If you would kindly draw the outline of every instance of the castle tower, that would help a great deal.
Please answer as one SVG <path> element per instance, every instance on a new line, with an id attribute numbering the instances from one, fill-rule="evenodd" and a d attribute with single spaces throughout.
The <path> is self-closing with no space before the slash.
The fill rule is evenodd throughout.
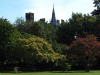
<path id="1" fill-rule="evenodd" d="M 26 13 L 25 18 L 26 16 L 26 21 L 30 21 L 34 22 L 34 13 L 28 12 L 30 13 Z"/>
<path id="2" fill-rule="evenodd" d="M 54 6 L 53 4 L 53 8 L 51 21 L 51 23 L 50 21 L 51 25 L 57 25 L 57 23 L 55 13 Z"/>

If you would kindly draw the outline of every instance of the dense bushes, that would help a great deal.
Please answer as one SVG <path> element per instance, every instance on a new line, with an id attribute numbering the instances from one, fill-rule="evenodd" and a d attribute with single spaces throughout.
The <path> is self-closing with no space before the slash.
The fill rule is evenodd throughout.
<path id="1" fill-rule="evenodd" d="M 97 57 L 99 57 L 100 59 L 100 42 L 97 41 L 95 36 L 91 35 L 89 35 L 85 38 L 77 38 L 70 46 L 68 51 L 67 52 L 68 57 L 70 64 L 71 62 L 73 66 L 77 66 L 82 68 L 82 66 L 85 70 L 86 69 L 94 65 L 96 65 L 95 62 L 97 62 Z"/>
<path id="2" fill-rule="evenodd" d="M 42 66 L 43 66 L 43 65 L 39 65 L 39 63 L 40 64 L 41 64 L 46 63 L 45 64 L 44 64 L 45 67 L 45 65 L 46 64 L 48 64 L 48 66 L 50 66 L 49 63 L 54 63 L 55 65 L 53 66 L 57 66 L 59 63 L 59 62 L 64 60 L 65 62 L 65 56 L 64 55 L 60 55 L 60 54 L 54 52 L 51 45 L 45 41 L 45 40 L 38 37 L 32 36 L 34 37 L 31 37 L 27 39 L 19 39 L 18 42 L 18 46 L 16 51 L 18 51 L 18 53 L 16 52 L 18 55 L 15 56 L 21 56 L 19 57 L 18 57 L 20 61 L 23 60 L 22 64 L 23 63 L 26 63 L 28 66 L 30 64 L 36 66 L 34 67 L 32 68 L 36 68 L 34 69 L 41 67 Z M 37 65 L 36 67 L 37 63 L 39 66 L 37 68 Z"/>
<path id="3" fill-rule="evenodd" d="M 0 69 L 3 70 L 13 70 L 13 67 L 20 67 L 20 69 L 25 68 L 23 69 L 24 71 L 26 67 L 27 70 L 49 70 L 53 69 L 52 70 L 59 66 L 62 67 L 63 67 L 62 62 L 65 62 L 66 60 L 65 56 L 63 55 L 58 54 L 60 53 L 55 53 L 53 49 L 52 48 L 51 44 L 50 44 L 46 41 L 43 39 L 29 34 L 24 32 L 20 32 L 12 25 L 5 19 L 1 18 L 0 21 L 0 34 L 1 32 L 0 41 Z"/>

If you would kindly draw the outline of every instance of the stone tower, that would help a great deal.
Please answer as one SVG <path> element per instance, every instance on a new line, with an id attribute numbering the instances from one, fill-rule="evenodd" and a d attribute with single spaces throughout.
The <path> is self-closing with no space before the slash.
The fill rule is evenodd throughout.
<path id="1" fill-rule="evenodd" d="M 30 21 L 34 22 L 34 13 L 28 12 L 30 13 L 26 13 L 25 18 L 26 16 L 26 21 Z"/>
<path id="2" fill-rule="evenodd" d="M 57 23 L 57 22 L 55 14 L 54 5 L 53 6 L 52 16 L 50 24 L 53 25 L 55 25 L 56 27 Z"/>

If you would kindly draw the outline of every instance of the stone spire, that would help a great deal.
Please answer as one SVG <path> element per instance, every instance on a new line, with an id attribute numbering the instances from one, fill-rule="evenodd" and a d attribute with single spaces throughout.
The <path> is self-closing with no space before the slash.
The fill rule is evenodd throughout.
<path id="1" fill-rule="evenodd" d="M 55 15 L 54 5 L 53 3 L 53 8 L 51 21 L 51 23 L 50 21 L 51 25 L 57 25 L 57 23 Z"/>

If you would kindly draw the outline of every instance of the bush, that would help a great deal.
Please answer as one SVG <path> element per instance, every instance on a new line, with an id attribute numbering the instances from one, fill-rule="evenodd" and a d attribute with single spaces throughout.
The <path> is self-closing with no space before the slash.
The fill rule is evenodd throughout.
<path id="1" fill-rule="evenodd" d="M 21 62 L 27 65 L 27 68 L 29 66 L 34 68 L 37 69 L 41 68 L 43 65 L 45 69 L 45 65 L 50 66 L 49 68 L 54 68 L 55 66 L 60 64 L 60 62 L 64 61 L 66 59 L 64 55 L 60 55 L 60 54 L 54 52 L 52 48 L 51 44 L 48 43 L 48 42 L 41 38 L 35 36 L 31 36 L 33 37 L 30 37 L 26 39 L 20 39 L 18 40 L 18 44 L 16 52 L 16 56 L 15 54 L 16 57 L 17 55 L 16 60 L 18 60 L 18 62 Z M 50 65 L 51 63 L 52 64 L 51 67 Z"/>
<path id="2" fill-rule="evenodd" d="M 82 66 L 80 67 L 84 66 L 84 69 L 88 69 L 87 68 L 88 67 L 89 70 L 90 66 L 91 66 L 94 65 L 95 65 L 94 62 L 96 62 L 96 57 L 100 57 L 100 42 L 97 41 L 95 36 L 93 35 L 89 35 L 85 38 L 78 38 L 71 44 L 67 53 L 69 60 L 70 63 L 71 61 L 72 65 Z M 89 66 L 87 66 L 87 64 L 91 65 Z"/>

